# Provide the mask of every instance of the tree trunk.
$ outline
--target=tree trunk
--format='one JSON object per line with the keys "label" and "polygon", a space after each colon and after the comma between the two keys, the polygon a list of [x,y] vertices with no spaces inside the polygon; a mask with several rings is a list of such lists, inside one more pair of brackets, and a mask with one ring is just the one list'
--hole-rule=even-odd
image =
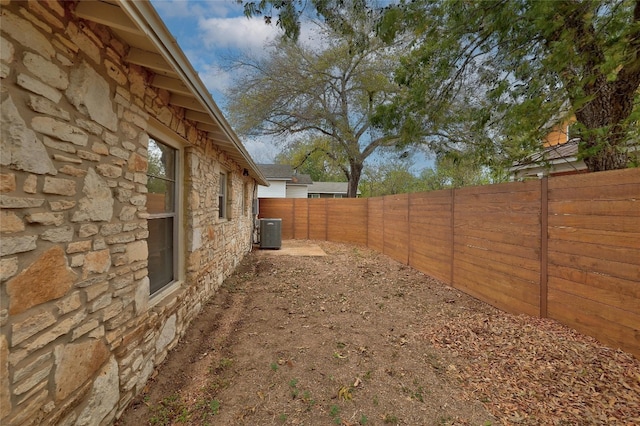
{"label": "tree trunk", "polygon": [[357,162],[351,161],[350,164],[350,174],[348,183],[348,187],[347,198],[357,198],[357,193],[359,182],[363,168],[363,164],[361,162]]}

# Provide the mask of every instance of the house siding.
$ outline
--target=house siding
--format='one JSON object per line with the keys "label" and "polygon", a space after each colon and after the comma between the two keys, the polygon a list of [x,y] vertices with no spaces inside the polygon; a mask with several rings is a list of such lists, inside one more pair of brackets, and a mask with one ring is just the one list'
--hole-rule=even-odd
{"label": "house siding", "polygon": [[[107,425],[120,415],[178,341],[204,304],[250,249],[253,219],[247,194],[253,194],[256,183],[183,115],[185,111],[168,105],[169,93],[149,86],[150,71],[124,62],[128,47],[104,26],[74,18],[72,2],[3,2],[1,13],[0,63],[2,118],[0,185],[0,281],[0,424]],[[181,282],[169,294],[149,297],[146,197],[147,148],[151,121],[173,135],[183,146],[182,177]],[[218,181],[221,170],[231,178],[229,219],[218,220]]]}

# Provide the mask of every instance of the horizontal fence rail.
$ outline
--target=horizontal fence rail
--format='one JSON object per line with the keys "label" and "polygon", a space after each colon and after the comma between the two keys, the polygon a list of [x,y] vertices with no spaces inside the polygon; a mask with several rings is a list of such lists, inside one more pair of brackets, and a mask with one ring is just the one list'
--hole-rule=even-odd
{"label": "horizontal fence rail", "polygon": [[352,243],[370,247],[503,310],[513,313],[552,318],[613,347],[619,347],[640,358],[640,168],[548,178],[539,180],[362,199],[260,199],[260,218],[282,218],[282,239],[310,239]]}

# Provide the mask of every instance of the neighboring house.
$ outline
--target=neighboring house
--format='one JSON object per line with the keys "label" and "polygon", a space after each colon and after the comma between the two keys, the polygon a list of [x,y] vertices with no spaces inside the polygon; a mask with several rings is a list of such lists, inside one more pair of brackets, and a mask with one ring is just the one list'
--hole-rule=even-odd
{"label": "neighboring house", "polygon": [[112,423],[136,396],[203,306],[252,246],[253,217],[251,206],[259,185],[268,184],[151,5],[141,1],[2,1],[0,49],[1,106],[0,175],[0,424],[104,425]]}
{"label": "neighboring house", "polygon": [[[348,182],[313,182],[308,188],[308,198],[346,198],[348,190]],[[361,193],[358,189],[357,195],[360,197]]]}
{"label": "neighboring house", "polygon": [[587,167],[584,161],[578,159],[578,147],[580,139],[571,136],[571,125],[576,120],[572,119],[567,122],[560,125],[553,126],[551,130],[545,138],[542,150],[527,157],[523,160],[514,164],[510,169],[512,179],[517,180],[532,178],[540,178],[544,176],[557,176],[570,174],[583,173],[587,172]]}
{"label": "neighboring house", "polygon": [[308,186],[312,184],[311,176],[304,174],[297,174],[290,165],[272,164],[258,164],[258,166],[270,184],[268,187],[261,185],[258,186],[258,198],[308,198]]}

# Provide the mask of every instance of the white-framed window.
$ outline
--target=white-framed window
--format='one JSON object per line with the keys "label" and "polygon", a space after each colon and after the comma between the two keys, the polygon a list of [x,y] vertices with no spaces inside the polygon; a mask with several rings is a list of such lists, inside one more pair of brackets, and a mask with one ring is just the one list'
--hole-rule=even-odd
{"label": "white-framed window", "polygon": [[249,185],[246,181],[243,186],[242,208],[242,213],[250,217],[251,213],[250,204],[249,199],[250,195],[249,189]]}
{"label": "white-framed window", "polygon": [[228,200],[228,174],[225,172],[220,172],[219,181],[218,197],[219,219],[228,219],[228,208],[227,204]]}
{"label": "white-framed window", "polygon": [[179,279],[179,225],[180,175],[181,153],[179,145],[165,136],[158,137],[150,136],[148,146],[147,197],[148,227],[149,232],[148,243],[148,266],[150,286],[150,294],[154,295]]}
{"label": "white-framed window", "polygon": [[343,194],[334,194],[334,198],[344,198]]}
{"label": "white-framed window", "polygon": [[309,195],[308,193],[308,198],[320,198],[320,194],[316,193],[310,193]]}

